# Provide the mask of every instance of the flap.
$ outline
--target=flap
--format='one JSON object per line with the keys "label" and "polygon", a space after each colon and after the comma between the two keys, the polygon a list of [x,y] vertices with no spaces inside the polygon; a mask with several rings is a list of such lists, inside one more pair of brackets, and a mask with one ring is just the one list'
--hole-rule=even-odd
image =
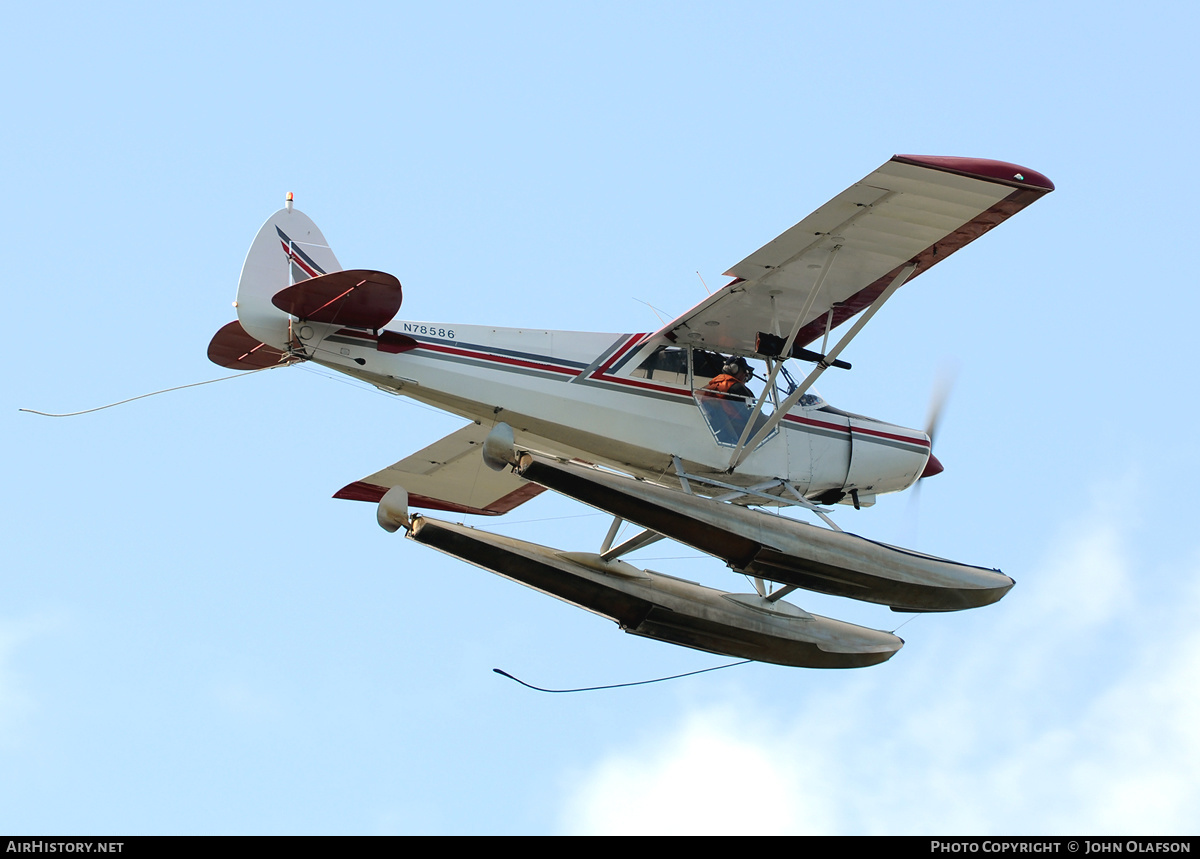
{"label": "flap", "polygon": [[484,464],[481,451],[483,442],[491,428],[472,423],[396,463],[382,470],[342,488],[333,496],[342,499],[378,502],[389,488],[400,485],[408,492],[410,506],[478,515],[501,515],[540,494],[544,489],[508,471],[493,471]]}

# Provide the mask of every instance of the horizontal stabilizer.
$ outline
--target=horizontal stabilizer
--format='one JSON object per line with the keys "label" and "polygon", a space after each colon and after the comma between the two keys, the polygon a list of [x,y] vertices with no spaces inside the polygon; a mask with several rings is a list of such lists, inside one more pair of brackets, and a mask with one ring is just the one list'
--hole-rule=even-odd
{"label": "horizontal stabilizer", "polygon": [[219,366],[237,370],[253,370],[262,369],[280,364],[286,360],[286,354],[280,350],[262,343],[246,333],[239,321],[235,320],[222,327],[211,340],[208,349],[208,358]]}
{"label": "horizontal stabilizer", "polygon": [[485,466],[481,453],[483,442],[490,428],[472,423],[393,465],[342,488],[333,496],[340,499],[378,502],[390,488],[401,485],[408,493],[410,504],[415,507],[478,515],[502,515],[544,491],[543,487],[525,480],[508,471],[496,472]]}
{"label": "horizontal stabilizer", "polygon": [[366,270],[348,270],[314,277],[285,288],[273,296],[272,303],[278,308],[302,320],[375,330],[382,328],[395,316],[402,303],[402,288],[398,279],[388,273]]}

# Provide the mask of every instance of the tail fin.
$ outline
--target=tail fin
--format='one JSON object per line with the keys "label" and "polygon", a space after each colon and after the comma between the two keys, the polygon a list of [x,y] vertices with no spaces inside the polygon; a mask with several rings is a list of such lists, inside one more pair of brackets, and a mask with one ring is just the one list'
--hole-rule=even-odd
{"label": "tail fin", "polygon": [[259,230],[245,259],[239,283],[236,304],[239,322],[247,335],[278,350],[286,348],[288,341],[288,314],[271,303],[274,295],[290,286],[307,279],[343,270],[320,230],[307,216],[292,208],[290,198],[287,207],[274,213]]}

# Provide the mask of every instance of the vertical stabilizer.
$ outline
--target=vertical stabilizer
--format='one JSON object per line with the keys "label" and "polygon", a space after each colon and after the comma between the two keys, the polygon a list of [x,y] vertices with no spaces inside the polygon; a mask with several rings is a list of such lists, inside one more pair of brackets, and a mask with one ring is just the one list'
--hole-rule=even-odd
{"label": "vertical stabilizer", "polygon": [[275,212],[259,230],[246,257],[239,282],[236,305],[240,324],[250,336],[270,346],[283,349],[288,343],[288,315],[272,304],[272,296],[289,286],[319,275],[340,271],[341,267],[320,230],[311,219],[298,210],[287,208]]}

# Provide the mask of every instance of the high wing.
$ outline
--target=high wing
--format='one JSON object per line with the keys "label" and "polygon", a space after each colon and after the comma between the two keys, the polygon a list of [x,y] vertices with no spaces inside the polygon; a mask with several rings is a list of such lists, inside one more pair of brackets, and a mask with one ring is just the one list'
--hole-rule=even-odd
{"label": "high wing", "polygon": [[1044,175],[1006,162],[954,157],[898,155],[725,273],[735,280],[651,336],[656,340],[687,343],[726,353],[758,354],[758,334],[764,333],[785,339],[796,329],[795,347],[805,346],[870,305],[909,264],[917,264],[909,277],[916,276],[1055,188]]}
{"label": "high wing", "polygon": [[540,494],[544,489],[507,471],[495,471],[485,466],[480,450],[490,428],[472,422],[431,445],[382,470],[342,488],[333,496],[342,499],[378,502],[390,488],[401,484],[409,494],[409,503],[416,507],[480,515],[501,515]]}

